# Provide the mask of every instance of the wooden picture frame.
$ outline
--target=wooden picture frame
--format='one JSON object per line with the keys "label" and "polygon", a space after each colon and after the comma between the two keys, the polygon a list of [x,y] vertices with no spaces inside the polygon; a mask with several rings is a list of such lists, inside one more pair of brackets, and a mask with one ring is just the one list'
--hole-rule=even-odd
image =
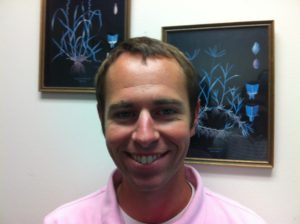
{"label": "wooden picture frame", "polygon": [[40,71],[39,90],[42,92],[50,92],[91,93],[95,92],[94,79],[97,70],[102,61],[106,58],[108,52],[120,42],[128,38],[128,32],[130,0],[89,0],[85,1],[77,0],[42,0],[41,46],[40,55]]}
{"label": "wooden picture frame", "polygon": [[162,27],[162,36],[163,40],[179,48],[187,57],[194,66],[200,77],[199,83],[201,90],[199,94],[202,108],[199,114],[199,122],[197,126],[197,134],[191,139],[191,143],[186,160],[187,163],[196,163],[205,164],[271,168],[274,164],[274,48],[274,21],[257,21],[226,23],[195,25]]}

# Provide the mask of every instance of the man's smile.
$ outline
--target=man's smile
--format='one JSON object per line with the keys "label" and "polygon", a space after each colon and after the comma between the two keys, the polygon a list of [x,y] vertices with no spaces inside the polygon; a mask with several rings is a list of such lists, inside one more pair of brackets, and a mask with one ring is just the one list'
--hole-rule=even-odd
{"label": "man's smile", "polygon": [[143,165],[147,165],[152,163],[156,161],[167,154],[168,152],[163,153],[159,153],[148,155],[137,154],[133,153],[129,153],[127,152],[126,154],[135,161]]}

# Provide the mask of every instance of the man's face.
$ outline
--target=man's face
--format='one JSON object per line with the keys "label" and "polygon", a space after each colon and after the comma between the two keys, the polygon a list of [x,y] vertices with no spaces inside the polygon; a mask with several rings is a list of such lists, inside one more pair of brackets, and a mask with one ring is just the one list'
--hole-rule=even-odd
{"label": "man's face", "polygon": [[175,59],[161,58],[148,58],[145,63],[140,55],[135,55],[124,53],[117,60],[109,69],[106,78],[106,93],[104,117],[106,141],[110,154],[123,176],[123,183],[138,190],[149,191],[174,183],[180,179],[184,178],[183,161],[186,155],[190,141],[190,137],[194,134],[194,130],[190,126],[190,112],[184,74]]}

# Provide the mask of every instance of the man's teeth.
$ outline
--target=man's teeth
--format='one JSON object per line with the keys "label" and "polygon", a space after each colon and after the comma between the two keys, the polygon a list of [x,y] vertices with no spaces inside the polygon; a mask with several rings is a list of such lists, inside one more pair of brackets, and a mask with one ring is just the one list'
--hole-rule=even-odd
{"label": "man's teeth", "polygon": [[157,160],[157,159],[161,157],[161,155],[152,155],[148,156],[132,155],[132,157],[135,161],[144,165],[152,163]]}

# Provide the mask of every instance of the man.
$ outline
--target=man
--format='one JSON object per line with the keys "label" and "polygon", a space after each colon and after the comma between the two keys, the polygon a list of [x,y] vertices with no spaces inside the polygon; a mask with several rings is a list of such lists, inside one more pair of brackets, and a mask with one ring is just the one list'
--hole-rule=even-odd
{"label": "man", "polygon": [[195,126],[200,106],[198,98],[199,89],[198,84],[198,77],[192,66],[181,52],[174,47],[154,39],[142,37],[131,39],[121,44],[111,52],[109,56],[102,64],[97,75],[96,91],[98,104],[98,111],[108,150],[117,167],[106,187],[95,193],[65,205],[57,209],[45,218],[45,224],[80,224],[157,223],[212,224],[216,223],[225,224],[245,223],[252,224],[261,224],[265,222],[253,212],[233,201],[218,195],[204,188],[200,176],[194,168],[184,165],[184,161],[189,145],[191,136],[195,134]]}

